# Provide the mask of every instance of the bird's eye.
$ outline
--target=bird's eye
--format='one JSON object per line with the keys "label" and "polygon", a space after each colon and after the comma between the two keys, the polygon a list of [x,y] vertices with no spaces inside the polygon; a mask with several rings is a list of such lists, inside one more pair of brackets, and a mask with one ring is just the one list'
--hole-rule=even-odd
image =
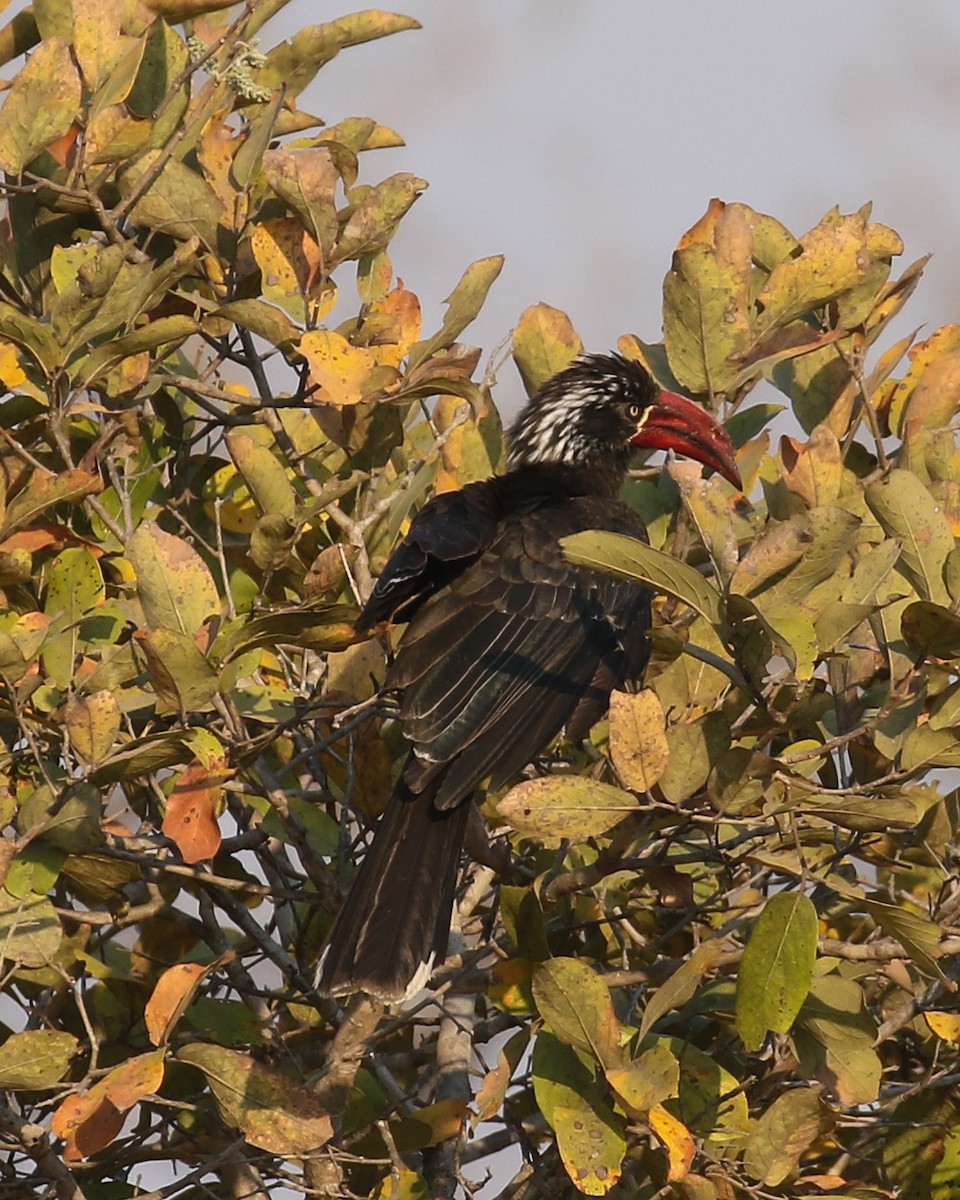
{"label": "bird's eye", "polygon": [[637,404],[630,404],[627,408],[627,415],[629,419],[634,420],[638,419],[640,417],[642,410],[641,406]]}

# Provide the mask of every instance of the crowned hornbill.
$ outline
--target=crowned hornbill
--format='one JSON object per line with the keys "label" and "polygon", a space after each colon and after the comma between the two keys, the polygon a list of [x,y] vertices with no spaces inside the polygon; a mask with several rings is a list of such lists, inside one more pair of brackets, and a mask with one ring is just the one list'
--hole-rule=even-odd
{"label": "crowned hornbill", "polygon": [[400,715],[412,749],[328,942],[318,975],[318,989],[329,996],[362,991],[388,1001],[417,991],[446,950],[458,864],[474,791],[485,779],[496,790],[540,753],[562,729],[577,741],[606,710],[611,690],[640,675],[648,658],[651,592],[639,584],[570,564],[561,552],[560,538],[585,530],[610,531],[647,539],[640,517],[617,498],[634,448],[672,449],[700,461],[739,486],[732,444],[724,430],[697,404],[658,388],[643,367],[618,355],[584,356],[542,386],[512,425],[506,473],[437,497],[425,505],[390,558],[359,618],[358,629],[366,631],[384,622],[409,622],[384,686],[402,693]]}

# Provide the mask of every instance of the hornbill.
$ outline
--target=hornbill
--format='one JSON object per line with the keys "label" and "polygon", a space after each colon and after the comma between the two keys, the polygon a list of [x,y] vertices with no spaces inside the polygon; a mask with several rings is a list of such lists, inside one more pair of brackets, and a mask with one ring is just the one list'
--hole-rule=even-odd
{"label": "hornbill", "polygon": [[411,751],[327,943],[318,972],[318,991],[337,996],[361,991],[387,1001],[417,992],[445,955],[460,856],[475,789],[486,779],[495,790],[540,754],[561,730],[577,742],[606,711],[611,690],[641,675],[649,653],[651,591],[639,584],[573,565],[563,555],[560,538],[585,530],[613,531],[647,540],[639,515],[618,498],[634,448],[671,449],[700,461],[739,487],[733,446],[726,432],[698,404],[659,388],[642,366],[619,355],[585,355],[548,381],[529,401],[511,426],[506,473],[436,497],[422,508],[387,563],[357,621],[361,632],[388,622],[408,622],[384,688],[402,693],[400,717]]}

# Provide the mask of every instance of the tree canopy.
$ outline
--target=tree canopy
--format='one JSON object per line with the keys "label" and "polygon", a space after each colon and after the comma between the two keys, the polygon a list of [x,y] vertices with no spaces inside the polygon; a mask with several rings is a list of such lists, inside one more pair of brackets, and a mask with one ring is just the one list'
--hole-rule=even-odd
{"label": "tree canopy", "polygon": [[650,547],[610,535],[571,538],[569,558],[651,583],[658,593],[651,667],[582,746],[558,745],[512,789],[479,800],[507,869],[467,868],[449,954],[421,1001],[388,1013],[362,998],[343,1009],[312,992],[313,962],[404,751],[391,699],[378,697],[386,642],[357,636],[352,621],[392,545],[424,498],[494,472],[504,456],[497,396],[531,392],[583,349],[571,318],[542,302],[516,317],[511,352],[520,376],[461,341],[503,265],[496,255],[454,270],[441,327],[424,331],[418,294],[393,276],[389,243],[427,182],[407,172],[378,178],[375,150],[402,144],[377,118],[320,119],[296,101],[334,55],[417,24],[375,9],[312,26],[264,51],[280,0],[221,9],[211,0],[37,0],[0,31],[0,62],[23,60],[0,109],[0,729],[0,1147],[0,1195],[100,1200],[337,1195],[413,1200],[486,1184],[483,1197],[631,1196],[646,1200],[948,1200],[960,1188],[957,843],[960,749],[960,324],[889,342],[883,336],[922,279],[923,259],[894,274],[902,239],[870,214],[830,212],[802,237],[744,204],[715,201],[680,241],[663,284],[663,341],[621,335],[619,350],[723,417],[738,446],[743,492],[687,463],[638,467],[626,490],[649,528]]}

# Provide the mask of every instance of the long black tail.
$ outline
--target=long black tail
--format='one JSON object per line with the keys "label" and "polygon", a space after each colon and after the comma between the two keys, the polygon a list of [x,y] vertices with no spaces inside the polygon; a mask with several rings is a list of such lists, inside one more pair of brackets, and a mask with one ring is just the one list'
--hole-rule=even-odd
{"label": "long black tail", "polygon": [[459,859],[469,817],[469,800],[442,812],[433,805],[433,786],[416,795],[401,778],[388,804],[357,876],[332,929],[318,969],[317,988],[322,995],[339,996],[361,991],[387,1001],[401,999],[418,991],[427,981],[435,963],[445,958]]}

